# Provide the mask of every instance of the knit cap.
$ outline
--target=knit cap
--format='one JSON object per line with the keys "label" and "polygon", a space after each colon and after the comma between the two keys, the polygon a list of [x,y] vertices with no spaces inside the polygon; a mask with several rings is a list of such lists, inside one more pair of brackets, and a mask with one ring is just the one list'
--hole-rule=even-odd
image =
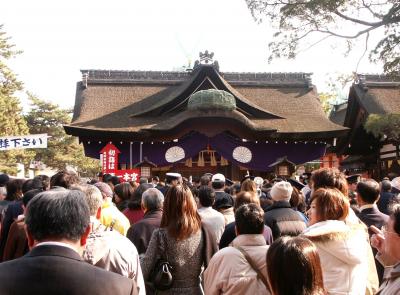
{"label": "knit cap", "polygon": [[293,189],[290,183],[285,181],[281,181],[276,183],[275,183],[271,189],[270,194],[273,200],[276,201],[290,201],[291,196]]}

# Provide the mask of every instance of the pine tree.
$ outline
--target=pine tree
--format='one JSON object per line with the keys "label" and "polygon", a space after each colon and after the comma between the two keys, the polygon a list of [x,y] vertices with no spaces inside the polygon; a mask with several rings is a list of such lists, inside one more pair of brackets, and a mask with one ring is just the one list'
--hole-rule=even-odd
{"label": "pine tree", "polygon": [[77,138],[67,135],[64,130],[63,125],[71,122],[72,110],[62,109],[56,104],[40,99],[28,92],[29,99],[31,102],[31,109],[25,117],[28,124],[30,133],[34,134],[47,133],[49,137],[48,142],[48,148],[45,150],[37,150],[35,159],[55,169],[65,169],[67,165],[75,166],[82,176],[93,176],[100,169],[98,160],[91,159],[84,156],[83,148],[78,142]]}
{"label": "pine tree", "polygon": [[[20,51],[15,50],[15,45],[9,43],[10,39],[3,30],[3,25],[0,25],[0,137],[5,136],[11,136],[28,134],[29,131],[25,120],[22,114],[22,109],[19,100],[16,96],[16,92],[23,90],[23,84],[17,78],[11,69],[7,66],[6,62],[20,53]],[[35,152],[31,150],[11,150],[9,151],[0,151],[0,172],[14,174],[17,172],[16,163],[21,163],[28,164],[33,157]]]}

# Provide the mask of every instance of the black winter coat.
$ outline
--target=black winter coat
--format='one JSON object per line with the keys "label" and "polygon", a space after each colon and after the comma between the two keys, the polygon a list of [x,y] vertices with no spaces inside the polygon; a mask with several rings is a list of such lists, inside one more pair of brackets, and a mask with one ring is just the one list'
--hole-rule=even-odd
{"label": "black winter coat", "polygon": [[269,207],[268,207],[264,215],[264,223],[271,228],[273,235],[274,241],[281,236],[289,235],[290,236],[296,236],[302,233],[306,227],[306,224],[299,214],[295,210],[291,209],[290,203],[286,201],[276,201]]}

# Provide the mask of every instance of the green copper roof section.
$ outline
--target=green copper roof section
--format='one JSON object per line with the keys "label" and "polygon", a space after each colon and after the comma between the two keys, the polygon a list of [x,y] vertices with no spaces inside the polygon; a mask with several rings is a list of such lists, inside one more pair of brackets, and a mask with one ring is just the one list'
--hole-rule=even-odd
{"label": "green copper roof section", "polygon": [[188,110],[207,110],[212,109],[229,110],[231,111],[236,109],[236,104],[234,96],[226,91],[213,89],[209,89],[207,90],[203,90],[196,92],[189,97],[188,106]]}

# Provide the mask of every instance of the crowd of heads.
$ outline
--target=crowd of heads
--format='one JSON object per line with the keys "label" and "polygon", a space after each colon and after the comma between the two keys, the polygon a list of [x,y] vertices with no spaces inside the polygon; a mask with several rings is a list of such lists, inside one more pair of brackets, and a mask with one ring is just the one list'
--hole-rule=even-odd
{"label": "crowd of heads", "polygon": [[[213,208],[218,211],[230,208],[234,211],[235,229],[237,235],[262,235],[265,229],[265,211],[271,206],[281,203],[290,204],[290,208],[300,213],[308,222],[309,226],[328,220],[345,221],[353,210],[350,192],[356,192],[356,205],[376,204],[383,192],[389,193],[392,189],[390,180],[384,180],[380,183],[372,179],[363,180],[357,177],[357,182],[349,181],[343,173],[336,169],[323,168],[315,171],[309,176],[287,181],[283,179],[264,180],[260,178],[255,181],[249,177],[243,181],[227,184],[227,178],[222,174],[206,174],[189,182],[176,173],[169,174],[163,183],[158,176],[149,179],[141,178],[139,182],[122,182],[118,177],[107,174],[100,176],[100,181],[94,180],[84,184],[76,174],[68,171],[61,171],[50,177],[41,175],[28,180],[11,179],[4,174],[0,174],[0,195],[4,194],[4,200],[12,202],[21,200],[24,207],[28,244],[32,246],[41,241],[52,240],[69,240],[77,243],[84,244],[83,240],[89,233],[91,216],[99,219],[104,202],[112,200],[120,210],[136,210],[145,212],[162,211],[160,227],[165,228],[170,236],[178,240],[184,240],[200,230],[202,226],[202,221],[197,208]],[[273,294],[326,294],[323,282],[323,274],[317,248],[310,240],[303,236],[294,237],[282,236],[275,240],[267,252],[266,261],[269,285]],[[400,228],[400,205],[390,204],[390,224],[393,242],[389,239],[387,247],[391,248],[392,253],[399,246]],[[303,190],[304,186],[310,190],[307,196]]]}

